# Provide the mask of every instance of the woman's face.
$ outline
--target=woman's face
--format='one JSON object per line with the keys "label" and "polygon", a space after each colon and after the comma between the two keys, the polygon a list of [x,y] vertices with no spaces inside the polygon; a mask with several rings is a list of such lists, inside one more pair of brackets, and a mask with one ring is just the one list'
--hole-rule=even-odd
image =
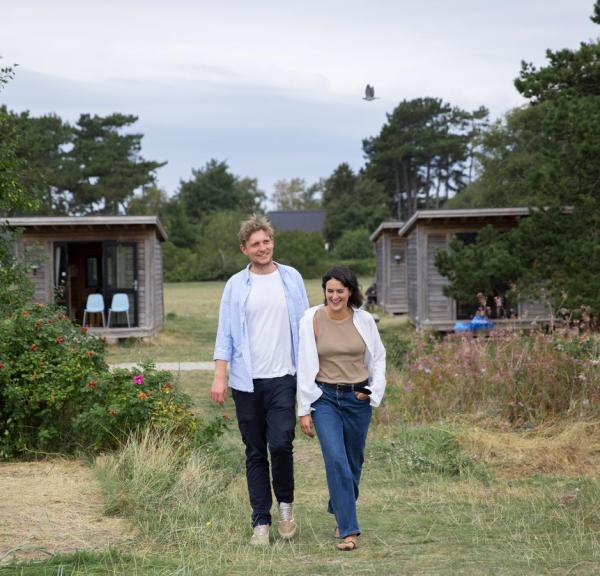
{"label": "woman's face", "polygon": [[326,305],[333,311],[339,311],[343,310],[348,306],[348,302],[350,295],[350,290],[346,287],[337,279],[332,278],[326,282],[324,293],[325,295]]}

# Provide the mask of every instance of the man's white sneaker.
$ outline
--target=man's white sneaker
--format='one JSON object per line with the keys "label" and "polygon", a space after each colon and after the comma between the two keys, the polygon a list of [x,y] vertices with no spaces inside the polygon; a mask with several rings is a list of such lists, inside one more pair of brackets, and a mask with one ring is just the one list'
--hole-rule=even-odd
{"label": "man's white sneaker", "polygon": [[279,511],[278,532],[280,536],[285,539],[290,539],[296,534],[297,526],[293,514],[293,503],[288,503],[280,502],[278,505]]}
{"label": "man's white sneaker", "polygon": [[269,537],[270,525],[258,525],[254,527],[252,536],[250,540],[250,544],[256,546],[262,546],[269,545]]}

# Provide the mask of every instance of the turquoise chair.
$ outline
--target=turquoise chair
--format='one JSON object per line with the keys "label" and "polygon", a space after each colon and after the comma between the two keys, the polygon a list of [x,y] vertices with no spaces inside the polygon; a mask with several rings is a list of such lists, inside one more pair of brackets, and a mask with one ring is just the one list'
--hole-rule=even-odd
{"label": "turquoise chair", "polygon": [[83,322],[83,326],[86,326],[86,318],[88,314],[100,313],[102,317],[102,326],[105,327],[104,304],[104,300],[102,294],[91,294],[87,296],[86,306],[84,311]]}
{"label": "turquoise chair", "polygon": [[128,328],[130,328],[129,307],[129,299],[127,294],[123,293],[115,293],[112,298],[111,305],[109,309],[108,316],[108,326],[110,329],[111,321],[111,313],[125,313],[126,315]]}

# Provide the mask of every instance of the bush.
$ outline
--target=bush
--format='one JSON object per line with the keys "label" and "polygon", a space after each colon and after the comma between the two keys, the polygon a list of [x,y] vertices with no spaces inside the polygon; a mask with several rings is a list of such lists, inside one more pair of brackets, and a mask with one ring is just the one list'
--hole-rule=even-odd
{"label": "bush", "polygon": [[369,259],[374,257],[374,250],[372,242],[370,240],[370,235],[368,230],[364,228],[358,228],[360,229],[346,230],[336,242],[332,254],[333,258],[344,260],[353,260]]}
{"label": "bush", "polygon": [[418,341],[408,364],[403,384],[404,391],[403,400],[406,412],[411,416],[431,420],[459,414],[479,414],[502,417],[517,425],[540,422],[550,417],[571,413],[598,412],[600,405],[600,348],[597,340],[564,334],[547,335],[535,332],[528,335],[514,333],[498,334],[487,339],[452,336],[440,341],[429,338]]}
{"label": "bush", "polygon": [[10,457],[28,450],[59,450],[64,446],[72,446],[73,438],[71,421],[81,408],[78,401],[82,385],[107,369],[104,359],[104,343],[72,323],[60,310],[38,304],[23,309],[2,322],[0,333],[0,391],[2,423],[0,442],[0,456]]}
{"label": "bush", "polygon": [[323,237],[317,233],[309,233],[295,230],[277,233],[275,240],[275,260],[283,264],[287,264],[295,268],[306,278],[313,278],[320,277],[324,272],[327,266],[326,261],[326,255]]}
{"label": "bush", "polygon": [[90,334],[87,329],[72,323],[59,309],[37,303],[2,321],[0,328],[0,458],[9,458],[32,452],[72,452],[77,449],[100,450],[112,448],[123,443],[131,432],[148,426],[160,430],[167,430],[182,438],[198,437],[204,441],[210,441],[222,432],[223,423],[203,427],[191,411],[192,403],[190,398],[176,391],[170,373],[156,370],[150,363],[133,371],[121,370],[109,371],[105,359],[106,349],[103,340]]}

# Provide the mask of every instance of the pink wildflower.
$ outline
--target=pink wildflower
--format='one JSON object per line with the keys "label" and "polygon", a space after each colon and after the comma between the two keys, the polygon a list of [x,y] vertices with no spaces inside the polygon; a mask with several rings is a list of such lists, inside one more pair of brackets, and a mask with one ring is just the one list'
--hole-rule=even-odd
{"label": "pink wildflower", "polygon": [[144,380],[144,378],[143,374],[137,374],[132,377],[134,383],[139,386],[143,384]]}

